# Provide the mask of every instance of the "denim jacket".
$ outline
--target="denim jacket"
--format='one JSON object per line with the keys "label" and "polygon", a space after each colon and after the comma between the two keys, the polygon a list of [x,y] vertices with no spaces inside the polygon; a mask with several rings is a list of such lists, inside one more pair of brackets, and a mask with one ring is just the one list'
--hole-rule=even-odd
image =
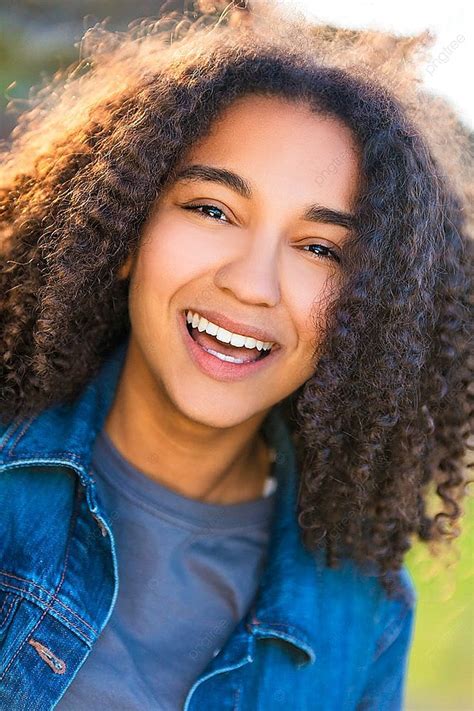
{"label": "denim jacket", "polygon": [[[74,401],[49,407],[34,417],[14,420],[0,430],[0,709],[12,711],[44,711],[54,708],[71,683],[110,618],[117,597],[119,580],[115,543],[106,511],[101,506],[90,467],[93,444],[110,408],[126,351],[126,340],[117,346]],[[275,407],[267,421],[279,443],[276,461],[279,484],[266,564],[253,602],[224,645],[189,689],[183,711],[368,711],[395,711],[403,708],[405,678],[413,631],[416,591],[405,566],[398,573],[403,594],[389,599],[376,575],[361,572],[348,556],[334,570],[325,566],[322,554],[308,551],[302,543],[296,517],[298,485],[297,468],[292,440]]]}

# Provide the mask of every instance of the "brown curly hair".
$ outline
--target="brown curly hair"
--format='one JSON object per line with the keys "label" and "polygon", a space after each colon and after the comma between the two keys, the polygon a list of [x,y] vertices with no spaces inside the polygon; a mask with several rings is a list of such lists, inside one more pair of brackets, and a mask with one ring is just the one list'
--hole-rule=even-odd
{"label": "brown curly hair", "polygon": [[[301,467],[298,520],[304,541],[310,550],[324,545],[327,565],[334,567],[345,550],[361,565],[375,565],[386,589],[392,591],[392,572],[399,570],[413,534],[432,544],[458,537],[462,498],[466,493],[472,394],[471,372],[472,216],[469,211],[469,144],[467,132],[446,103],[427,94],[419,80],[416,60],[432,39],[428,33],[412,38],[398,38],[378,32],[352,32],[311,24],[301,15],[287,16],[261,3],[258,12],[233,11],[172,14],[116,34],[98,26],[85,34],[78,63],[37,91],[30,109],[21,116],[9,143],[4,145],[0,173],[0,419],[30,416],[57,402],[73,400],[130,327],[128,312],[128,279],[120,278],[119,268],[137,248],[144,223],[179,159],[206,132],[219,112],[240,95],[254,93],[306,100],[317,113],[337,116],[350,127],[361,149],[363,184],[356,208],[356,227],[344,245],[340,289],[328,307],[314,375],[283,403]],[[442,510],[429,512],[435,493],[441,498]]]}

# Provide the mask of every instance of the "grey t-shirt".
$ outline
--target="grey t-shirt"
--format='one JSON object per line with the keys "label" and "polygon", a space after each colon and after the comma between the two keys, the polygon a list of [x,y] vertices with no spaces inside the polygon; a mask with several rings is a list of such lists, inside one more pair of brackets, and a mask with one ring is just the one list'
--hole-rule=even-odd
{"label": "grey t-shirt", "polygon": [[276,492],[267,486],[268,493],[257,499],[242,503],[221,505],[202,502],[183,496],[156,482],[134,467],[123,457],[103,430],[96,439],[92,461],[99,497],[110,520],[116,544],[119,575],[119,592],[112,615],[85,661],[56,707],[62,711],[110,710],[119,711],[177,711],[182,708],[187,694],[197,677],[224,644],[248,609],[256,592],[266,553]]}

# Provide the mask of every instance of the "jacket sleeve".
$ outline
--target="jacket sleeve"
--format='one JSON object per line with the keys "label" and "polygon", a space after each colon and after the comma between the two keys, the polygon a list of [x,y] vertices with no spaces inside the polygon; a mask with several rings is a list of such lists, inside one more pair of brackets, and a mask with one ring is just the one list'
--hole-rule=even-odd
{"label": "jacket sleeve", "polygon": [[356,707],[356,711],[400,711],[404,710],[406,678],[411,645],[413,637],[416,607],[414,602],[411,606],[404,606],[401,610],[385,629],[378,643],[375,655],[370,667],[362,695]]}

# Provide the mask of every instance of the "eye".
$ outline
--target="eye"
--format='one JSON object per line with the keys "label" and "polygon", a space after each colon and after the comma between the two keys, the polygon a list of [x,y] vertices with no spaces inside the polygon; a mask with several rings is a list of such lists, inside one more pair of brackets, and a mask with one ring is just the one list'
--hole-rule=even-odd
{"label": "eye", "polygon": [[314,248],[319,250],[323,250],[324,254],[311,252],[312,255],[316,258],[327,259],[339,262],[340,264],[341,260],[340,257],[335,250],[333,250],[325,245],[319,244],[303,245],[302,249],[306,250],[306,249],[310,250]]}
{"label": "eye", "polygon": [[211,216],[208,212],[200,212],[201,208],[210,212],[211,210],[214,214],[219,213],[225,216],[225,213],[221,209],[214,205],[210,204],[200,204],[196,205],[182,205],[183,209],[192,211],[197,212],[205,218],[215,221],[227,222],[229,220],[222,220],[218,217]]}
{"label": "eye", "polygon": [[[216,213],[220,213],[220,215],[225,215],[223,210],[212,204],[198,204],[196,205],[182,205],[183,209],[196,212],[206,218],[215,221],[228,222],[228,219],[222,220],[218,217],[215,217]],[[307,250],[311,250],[315,248],[318,250],[323,250],[324,254],[311,252],[312,256],[322,259],[327,259],[338,262],[342,261],[336,251],[322,244],[312,244],[303,246],[302,249]],[[201,209],[206,210],[209,212],[200,212]],[[209,214],[211,212],[214,216]]]}

